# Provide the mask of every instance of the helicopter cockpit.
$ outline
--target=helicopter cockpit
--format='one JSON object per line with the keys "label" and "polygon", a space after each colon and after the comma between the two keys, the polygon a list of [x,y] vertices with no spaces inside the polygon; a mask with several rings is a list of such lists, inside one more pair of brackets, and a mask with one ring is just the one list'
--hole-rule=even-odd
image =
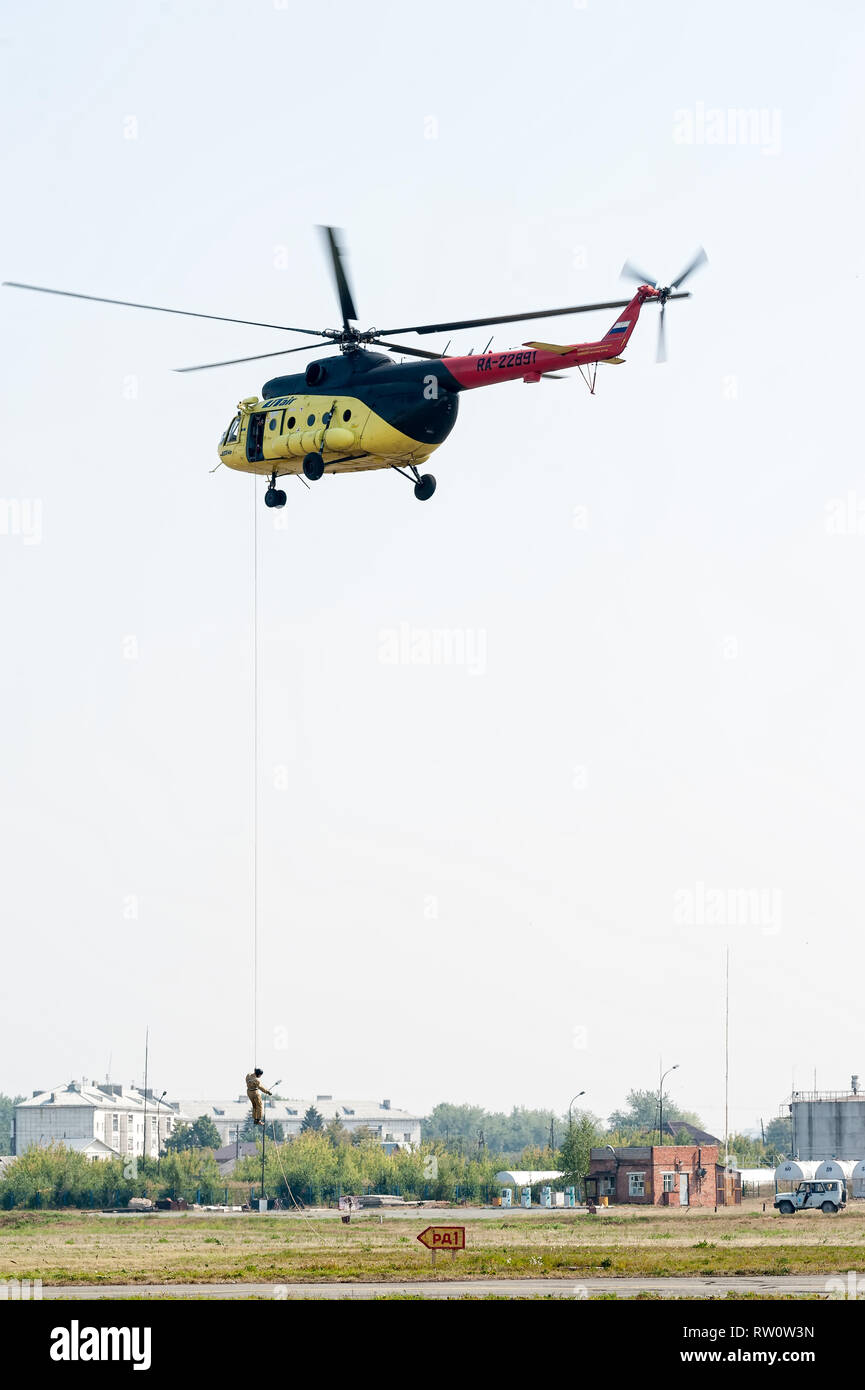
{"label": "helicopter cockpit", "polygon": [[236,442],[239,436],[241,417],[238,413],[233,419],[220,440],[220,444],[230,444]]}

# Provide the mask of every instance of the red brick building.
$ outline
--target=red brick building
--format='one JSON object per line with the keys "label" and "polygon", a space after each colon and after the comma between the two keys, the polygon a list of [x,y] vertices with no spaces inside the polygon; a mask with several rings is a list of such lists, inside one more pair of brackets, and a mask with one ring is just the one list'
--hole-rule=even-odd
{"label": "red brick building", "polygon": [[586,1196],[596,1202],[605,1195],[611,1203],[676,1206],[717,1206],[741,1203],[741,1183],[737,1172],[728,1173],[720,1162],[718,1145],[681,1144],[683,1145],[603,1147],[591,1149],[590,1169],[585,1181]]}

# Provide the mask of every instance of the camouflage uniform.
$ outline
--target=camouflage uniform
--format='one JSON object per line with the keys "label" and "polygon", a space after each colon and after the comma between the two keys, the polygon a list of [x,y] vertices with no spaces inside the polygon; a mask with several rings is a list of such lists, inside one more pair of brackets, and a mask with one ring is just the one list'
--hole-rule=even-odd
{"label": "camouflage uniform", "polygon": [[246,1076],[247,1095],[252,1104],[254,1124],[262,1123],[263,1112],[262,1108],[261,1093],[268,1096],[272,1094],[262,1085],[258,1076],[253,1072]]}

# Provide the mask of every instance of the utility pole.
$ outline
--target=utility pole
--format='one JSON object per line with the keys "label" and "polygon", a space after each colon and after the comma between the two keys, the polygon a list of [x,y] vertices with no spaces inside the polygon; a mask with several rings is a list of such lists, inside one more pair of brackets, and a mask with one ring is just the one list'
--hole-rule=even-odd
{"label": "utility pole", "polygon": [[159,1107],[167,1092],[165,1089],[159,1098],[157,1098],[156,1105],[157,1150],[157,1169],[159,1172],[161,1160],[161,1145],[159,1125]]}
{"label": "utility pole", "polygon": [[550,1128],[550,1138],[549,1143],[551,1152],[555,1152],[555,1142],[554,1119],[554,1115],[551,1113]]}
{"label": "utility pole", "polygon": [[145,1053],[144,1086],[143,1137],[143,1156],[145,1160],[147,1156],[147,1099],[148,1077],[149,1049],[149,1024],[146,1028]]}
{"label": "utility pole", "polygon": [[725,1173],[729,1168],[729,954],[729,947],[727,947],[726,954],[725,1018],[725,1164]]}

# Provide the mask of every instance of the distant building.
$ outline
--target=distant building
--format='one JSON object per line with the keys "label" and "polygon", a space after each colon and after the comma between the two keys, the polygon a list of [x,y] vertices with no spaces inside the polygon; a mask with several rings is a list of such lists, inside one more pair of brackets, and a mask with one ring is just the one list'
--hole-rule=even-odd
{"label": "distant building", "polygon": [[733,1205],[741,1202],[741,1181],[737,1172],[727,1172],[719,1161],[719,1146],[714,1143],[707,1145],[631,1146],[592,1148],[590,1152],[590,1170],[585,1180],[586,1196],[596,1201],[603,1197],[614,1203],[686,1207],[697,1206]]}
{"label": "distant building", "polygon": [[[420,1144],[422,1117],[391,1106],[390,1099],[379,1102],[336,1099],[332,1096],[319,1094],[313,1098],[301,1099],[267,1100],[266,1115],[269,1133],[272,1121],[281,1125],[285,1139],[300,1134],[304,1114],[313,1105],[326,1124],[338,1116],[349,1135],[364,1128],[388,1151],[405,1148],[411,1149]],[[194,1119],[204,1115],[211,1119],[218,1131],[223,1145],[236,1144],[239,1135],[251,1120],[251,1103],[245,1094],[232,1101],[216,1101],[205,1099],[183,1100],[183,1108]]]}
{"label": "distant building", "polygon": [[53,1142],[82,1151],[90,1158],[142,1156],[145,1152],[145,1122],[147,1131],[146,1153],[155,1158],[172,1130],[187,1118],[176,1103],[156,1099],[152,1092],[110,1083],[72,1082],[49,1091],[35,1091],[30,1099],[19,1103],[14,1109],[13,1152],[18,1156],[32,1146],[44,1147]]}
{"label": "distant building", "polygon": [[689,1122],[677,1120],[663,1122],[664,1133],[668,1134],[678,1143],[702,1145],[715,1145],[720,1149],[722,1145],[721,1139],[712,1135]]}
{"label": "distant building", "polygon": [[255,1156],[261,1153],[259,1147],[255,1142],[243,1142],[228,1145],[214,1151],[213,1156],[218,1168],[221,1177],[227,1177],[231,1175],[237,1162],[241,1159]]}

